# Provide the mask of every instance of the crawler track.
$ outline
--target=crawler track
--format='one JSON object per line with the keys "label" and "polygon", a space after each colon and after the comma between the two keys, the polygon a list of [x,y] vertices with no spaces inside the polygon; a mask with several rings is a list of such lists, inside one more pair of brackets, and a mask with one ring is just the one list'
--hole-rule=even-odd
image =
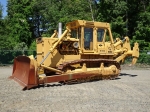
{"label": "crawler track", "polygon": [[[115,60],[107,59],[79,59],[81,60],[77,60],[66,62],[63,63],[58,66],[58,69],[62,71],[66,71],[68,69],[74,70],[76,68],[71,67],[73,66],[71,65],[78,64],[82,65],[83,63],[90,64],[90,63],[99,64],[99,67],[101,63],[104,63],[104,67],[107,67],[111,65],[115,65],[119,71],[120,70],[121,70],[120,64],[116,61]],[[113,75],[92,75],[89,77],[75,79],[63,81],[60,81],[66,84],[76,83],[80,83],[87,82],[95,80],[106,80],[111,79],[109,80],[114,79],[117,77],[118,77],[119,74],[115,75],[111,74]],[[91,67],[92,69],[92,66]]]}

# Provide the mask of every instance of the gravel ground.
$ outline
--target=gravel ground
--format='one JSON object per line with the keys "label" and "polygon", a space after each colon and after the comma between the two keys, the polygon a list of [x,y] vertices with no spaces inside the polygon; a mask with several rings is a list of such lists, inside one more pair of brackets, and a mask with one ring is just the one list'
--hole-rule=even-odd
{"label": "gravel ground", "polygon": [[101,111],[108,112],[145,112],[150,112],[150,68],[143,69],[132,67],[126,67],[122,66],[123,69],[118,79],[114,80],[109,80],[97,81],[79,84],[69,85],[63,85],[61,86],[57,83],[52,84],[47,87],[41,87],[34,89],[22,91],[18,83],[14,82],[14,81],[7,78],[10,76],[12,71],[12,67],[0,67],[0,111],[3,112],[59,112],[103,112]]}

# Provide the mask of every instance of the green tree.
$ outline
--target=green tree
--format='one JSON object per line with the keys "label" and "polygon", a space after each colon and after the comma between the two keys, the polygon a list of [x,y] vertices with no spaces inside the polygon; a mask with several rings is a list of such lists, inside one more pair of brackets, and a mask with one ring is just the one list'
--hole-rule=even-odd
{"label": "green tree", "polygon": [[150,1],[148,0],[144,0],[137,2],[136,7],[137,5],[137,10],[139,11],[136,15],[137,18],[136,19],[134,24],[135,24],[132,35],[133,35],[133,41],[138,41],[140,44],[140,49],[143,50],[150,50],[150,37],[149,39],[150,33]]}
{"label": "green tree", "polygon": [[36,22],[35,25],[36,29],[39,30],[41,29],[44,35],[45,34],[49,34],[53,33],[54,29],[57,29],[59,21],[60,23],[61,21],[64,27],[66,23],[77,19],[92,20],[90,8],[89,2],[84,0],[49,0],[36,0],[33,10],[34,10],[34,18]]}
{"label": "green tree", "polygon": [[32,0],[8,0],[7,8],[9,23],[9,28],[10,26],[9,31],[10,31],[9,34],[9,38],[10,36],[17,46],[17,42],[18,43],[24,42],[28,46],[30,46],[30,43],[31,45],[33,39],[32,38],[32,33],[33,33],[31,28],[30,19],[30,18],[32,14]]}
{"label": "green tree", "polygon": [[9,52],[3,50],[7,50],[11,48],[11,43],[10,39],[7,34],[8,34],[7,31],[8,31],[7,28],[8,30],[7,23],[8,23],[7,18],[3,18],[2,16],[3,12],[2,14],[3,10],[3,6],[1,4],[0,2],[0,64],[3,63],[8,63],[10,61],[10,57],[11,57]]}
{"label": "green tree", "polygon": [[7,33],[8,29],[7,22],[8,24],[7,18],[4,19],[2,16],[3,12],[2,14],[3,10],[3,7],[0,3],[0,50],[9,49],[11,45],[10,43],[10,39],[7,34],[9,33]]}
{"label": "green tree", "polygon": [[0,4],[0,19],[2,19],[2,17],[3,7],[1,3]]}
{"label": "green tree", "polygon": [[100,21],[107,22],[111,23],[113,34],[114,37],[118,37],[125,36],[127,33],[127,29],[126,24],[127,26],[127,22],[126,19],[127,21],[126,12],[128,11],[127,4],[125,1],[126,0],[100,0],[100,2],[97,6],[98,13],[97,20]]}

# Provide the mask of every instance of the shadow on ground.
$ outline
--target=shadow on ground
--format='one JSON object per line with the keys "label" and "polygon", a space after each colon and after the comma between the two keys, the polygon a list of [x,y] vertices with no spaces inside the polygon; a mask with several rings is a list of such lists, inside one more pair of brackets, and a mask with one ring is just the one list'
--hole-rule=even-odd
{"label": "shadow on ground", "polygon": [[[62,86],[64,84],[57,83],[59,84],[46,84],[44,85],[42,84],[29,89],[30,90],[39,88],[50,87]],[[25,90],[26,90],[26,89],[25,88]]]}
{"label": "shadow on ground", "polygon": [[127,76],[132,77],[136,77],[137,75],[130,74],[124,73],[120,73],[119,77],[120,76]]}
{"label": "shadow on ground", "polygon": [[[44,85],[42,84],[32,88],[31,89],[45,88],[44,87],[56,87],[56,86],[64,86],[64,85],[68,85],[69,86],[69,85],[82,84],[82,83],[91,83],[92,82],[100,81],[100,80],[118,80],[122,78],[117,77],[113,79],[94,79],[95,80],[85,81],[85,82],[78,82],[78,81],[76,81],[75,82],[74,81],[69,83],[65,83],[66,82],[60,81],[60,82],[53,84],[51,83],[44,84]],[[129,74],[128,74],[129,75]],[[26,89],[25,90],[26,90]],[[30,89],[29,90],[30,90]]]}

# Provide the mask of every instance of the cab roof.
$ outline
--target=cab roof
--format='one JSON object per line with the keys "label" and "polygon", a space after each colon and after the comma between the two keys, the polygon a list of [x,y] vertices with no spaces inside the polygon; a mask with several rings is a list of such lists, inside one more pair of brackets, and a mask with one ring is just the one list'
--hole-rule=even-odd
{"label": "cab roof", "polygon": [[79,20],[75,20],[66,24],[66,27],[70,29],[74,29],[80,27],[81,26],[88,27],[92,27],[105,28],[110,28],[110,24],[105,22],[98,22],[94,21],[93,23],[93,21]]}

